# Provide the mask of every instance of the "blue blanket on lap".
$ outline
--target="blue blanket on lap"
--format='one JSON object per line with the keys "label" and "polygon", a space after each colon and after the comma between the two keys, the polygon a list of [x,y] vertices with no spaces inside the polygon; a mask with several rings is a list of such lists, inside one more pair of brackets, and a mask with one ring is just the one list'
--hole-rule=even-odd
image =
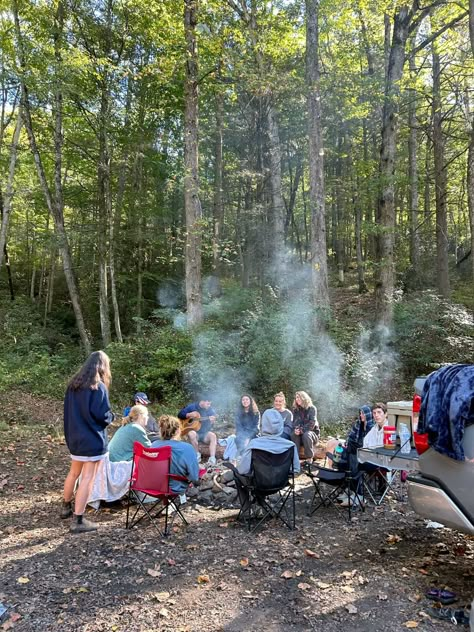
{"label": "blue blanket on lap", "polygon": [[429,445],[438,452],[456,460],[463,461],[465,458],[462,444],[465,426],[474,423],[474,365],[458,364],[444,367],[430,374],[427,379],[423,389],[418,428],[418,433],[428,433],[428,439]]}

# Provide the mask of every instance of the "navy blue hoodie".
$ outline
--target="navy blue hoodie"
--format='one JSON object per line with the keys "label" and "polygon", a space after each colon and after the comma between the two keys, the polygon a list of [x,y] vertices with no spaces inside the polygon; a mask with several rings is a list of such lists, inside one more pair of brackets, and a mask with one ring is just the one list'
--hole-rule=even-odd
{"label": "navy blue hoodie", "polygon": [[93,457],[107,453],[107,438],[106,427],[112,422],[114,417],[111,411],[107,390],[104,384],[100,382],[97,389],[85,388],[77,390],[67,389],[64,402],[64,431],[66,443],[71,454],[75,456]]}

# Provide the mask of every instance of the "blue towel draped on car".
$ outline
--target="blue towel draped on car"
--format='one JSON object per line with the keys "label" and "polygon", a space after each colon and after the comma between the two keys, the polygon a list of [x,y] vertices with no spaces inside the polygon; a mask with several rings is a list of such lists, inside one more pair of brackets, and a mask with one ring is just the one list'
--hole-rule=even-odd
{"label": "blue towel draped on car", "polygon": [[444,367],[430,374],[425,382],[422,394],[422,402],[420,412],[418,428],[418,433],[428,433],[428,439],[429,445],[438,452],[461,462],[465,459],[463,445],[464,430],[466,426],[474,423],[474,365],[458,364]]}

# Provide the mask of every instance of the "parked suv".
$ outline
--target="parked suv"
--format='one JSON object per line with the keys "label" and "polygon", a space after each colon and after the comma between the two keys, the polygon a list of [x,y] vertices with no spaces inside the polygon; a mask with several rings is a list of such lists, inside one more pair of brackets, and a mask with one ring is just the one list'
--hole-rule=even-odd
{"label": "parked suv", "polygon": [[[410,504],[419,515],[469,534],[474,535],[474,423],[465,427],[463,444],[466,460],[460,461],[452,459],[436,451],[428,445],[428,436],[415,433],[415,443],[419,456],[419,472],[408,477],[408,496]],[[421,404],[421,397],[426,378],[416,378],[415,383],[415,394],[413,400],[413,427],[416,428]]]}

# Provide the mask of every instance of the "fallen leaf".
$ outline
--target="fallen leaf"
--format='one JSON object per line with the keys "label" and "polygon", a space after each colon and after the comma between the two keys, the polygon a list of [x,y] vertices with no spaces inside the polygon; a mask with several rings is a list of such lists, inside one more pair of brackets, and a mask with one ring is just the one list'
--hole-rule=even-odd
{"label": "fallen leaf", "polygon": [[298,588],[303,591],[305,591],[311,589],[311,585],[307,583],[302,582],[298,584]]}
{"label": "fallen leaf", "polygon": [[341,589],[342,591],[347,593],[351,593],[355,592],[354,588],[350,586],[342,586]]}
{"label": "fallen leaf", "polygon": [[26,584],[30,582],[30,579],[27,577],[20,577],[17,579],[17,583],[22,584]]}
{"label": "fallen leaf", "polygon": [[317,553],[309,549],[305,549],[305,555],[309,557],[319,559],[320,557],[321,556]]}
{"label": "fallen leaf", "polygon": [[155,594],[155,598],[156,598],[158,602],[162,603],[167,601],[169,599],[170,595],[170,593],[168,592],[160,592]]}
{"label": "fallen leaf", "polygon": [[403,625],[408,628],[414,628],[418,627],[419,623],[415,621],[411,620],[404,622]]}
{"label": "fallen leaf", "polygon": [[76,589],[77,594],[78,593],[87,593],[91,591],[86,587],[83,586]]}
{"label": "fallen leaf", "polygon": [[427,570],[422,568],[423,569],[419,569],[419,572],[424,575],[428,575],[429,574]]}
{"label": "fallen leaf", "polygon": [[169,611],[165,608],[161,608],[159,612],[159,615],[164,618],[168,618],[169,616]]}
{"label": "fallen leaf", "polygon": [[358,610],[356,606],[352,604],[348,604],[347,606],[346,604],[346,609],[349,614],[357,614],[358,612]]}
{"label": "fallen leaf", "polygon": [[249,561],[248,558],[242,558],[240,561],[240,565],[243,567],[247,567],[249,565]]}
{"label": "fallen leaf", "polygon": [[150,576],[155,577],[155,578],[161,576],[161,574],[160,570],[152,569],[148,569],[147,572]]}
{"label": "fallen leaf", "polygon": [[324,582],[317,582],[317,585],[320,589],[325,590],[330,588],[331,586],[332,585]]}
{"label": "fallen leaf", "polygon": [[386,601],[388,598],[389,597],[385,594],[379,594],[378,597],[379,600],[382,601]]}
{"label": "fallen leaf", "polygon": [[176,561],[174,559],[168,558],[167,561],[168,565],[173,566],[177,565],[176,564]]}
{"label": "fallen leaf", "polygon": [[209,583],[210,581],[210,579],[208,575],[199,575],[197,578],[198,583],[201,584]]}
{"label": "fallen leaf", "polygon": [[296,577],[300,577],[303,573],[303,571],[301,570],[297,570],[299,571],[296,571],[295,575]]}
{"label": "fallen leaf", "polygon": [[286,571],[283,571],[280,577],[286,579],[291,579],[295,577],[294,572],[293,572],[289,570],[284,570]]}
{"label": "fallen leaf", "polygon": [[8,484],[8,480],[6,479],[2,479],[4,480],[0,481],[0,490],[3,490],[6,485]]}
{"label": "fallen leaf", "polygon": [[402,539],[399,535],[389,534],[386,540],[389,544],[394,544],[401,541]]}

